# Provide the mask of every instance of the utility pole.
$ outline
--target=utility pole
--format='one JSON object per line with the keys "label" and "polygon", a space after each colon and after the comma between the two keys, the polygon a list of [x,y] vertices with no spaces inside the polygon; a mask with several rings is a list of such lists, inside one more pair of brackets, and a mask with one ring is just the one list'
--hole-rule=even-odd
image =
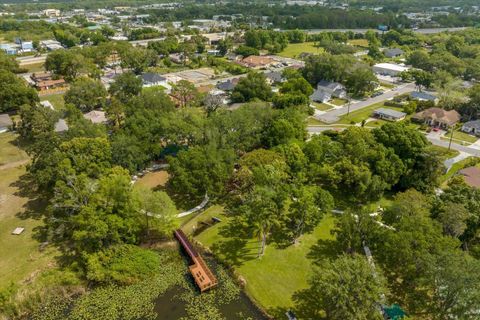
{"label": "utility pole", "polygon": [[453,137],[453,134],[455,130],[455,125],[452,125],[450,128],[451,132],[450,136],[448,149],[449,151],[451,150],[451,146]]}

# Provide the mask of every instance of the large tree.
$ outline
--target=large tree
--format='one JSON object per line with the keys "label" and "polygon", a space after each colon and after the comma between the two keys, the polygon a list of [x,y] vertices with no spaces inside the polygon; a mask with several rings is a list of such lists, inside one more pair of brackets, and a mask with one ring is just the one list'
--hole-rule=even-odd
{"label": "large tree", "polygon": [[257,99],[265,101],[270,101],[273,95],[271,89],[270,85],[267,84],[265,75],[263,73],[255,72],[251,72],[246,77],[241,79],[237,85],[232,93],[232,100],[235,102],[248,102],[254,99]]}
{"label": "large tree", "polygon": [[65,103],[69,103],[72,104],[83,112],[88,112],[94,109],[97,109],[105,107],[107,98],[107,91],[103,85],[100,81],[91,79],[86,77],[81,77],[74,82],[66,93],[64,97]]}
{"label": "large tree", "polygon": [[326,319],[335,320],[354,319],[361,320],[384,319],[379,307],[383,295],[387,293],[386,283],[379,268],[373,269],[365,257],[356,255],[352,256],[344,255],[336,260],[330,261],[326,261],[318,268],[314,269],[314,274],[309,280],[309,288],[295,294],[294,299],[296,303],[299,315],[307,319]]}
{"label": "large tree", "polygon": [[116,79],[111,85],[109,89],[109,93],[114,96],[120,101],[124,103],[128,102],[131,98],[138,95],[142,90],[142,80],[130,72],[126,72],[114,78]]}
{"label": "large tree", "polygon": [[17,110],[21,106],[26,104],[29,105],[35,105],[39,100],[37,93],[33,88],[27,86],[22,79],[18,77],[14,74],[9,71],[5,70],[0,70],[0,112],[4,112]]}

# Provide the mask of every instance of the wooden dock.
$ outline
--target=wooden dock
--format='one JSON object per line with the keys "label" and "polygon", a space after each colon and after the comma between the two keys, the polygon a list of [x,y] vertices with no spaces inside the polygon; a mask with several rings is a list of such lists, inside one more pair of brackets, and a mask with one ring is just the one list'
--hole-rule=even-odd
{"label": "wooden dock", "polygon": [[179,229],[174,232],[175,237],[179,242],[189,256],[193,264],[188,267],[195,281],[201,292],[203,292],[215,287],[218,283],[217,279],[206,264],[201,256],[193,246],[186,236],[182,230]]}

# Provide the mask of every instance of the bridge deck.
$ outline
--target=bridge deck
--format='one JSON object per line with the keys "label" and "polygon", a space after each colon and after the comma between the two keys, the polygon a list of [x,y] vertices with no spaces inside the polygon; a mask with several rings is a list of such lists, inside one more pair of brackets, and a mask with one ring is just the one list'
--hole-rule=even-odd
{"label": "bridge deck", "polygon": [[193,263],[189,268],[190,271],[197,285],[200,289],[202,293],[203,292],[214,287],[218,284],[218,280],[209,268],[199,253],[198,253],[182,230],[179,229],[175,231],[174,235],[190,257]]}

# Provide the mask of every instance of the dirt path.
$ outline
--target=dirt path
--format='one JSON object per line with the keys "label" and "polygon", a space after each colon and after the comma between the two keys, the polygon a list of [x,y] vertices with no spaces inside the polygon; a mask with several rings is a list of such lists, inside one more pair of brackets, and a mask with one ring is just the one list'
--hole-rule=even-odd
{"label": "dirt path", "polygon": [[15,168],[26,164],[31,160],[29,159],[24,159],[26,160],[22,160],[5,164],[4,165],[0,165],[0,170],[5,170]]}

